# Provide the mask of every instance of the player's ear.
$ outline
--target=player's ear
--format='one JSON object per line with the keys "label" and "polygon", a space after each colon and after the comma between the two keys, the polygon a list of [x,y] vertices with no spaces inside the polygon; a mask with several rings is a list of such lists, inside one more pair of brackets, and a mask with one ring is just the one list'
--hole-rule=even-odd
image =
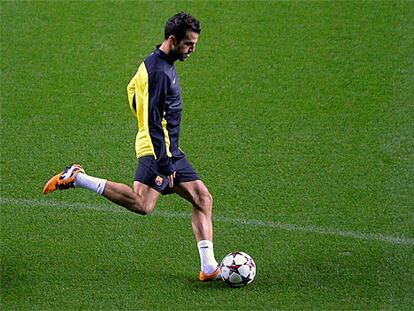
{"label": "player's ear", "polygon": [[172,46],[176,46],[177,44],[177,40],[175,36],[174,35],[170,35],[168,38],[168,39],[170,42]]}

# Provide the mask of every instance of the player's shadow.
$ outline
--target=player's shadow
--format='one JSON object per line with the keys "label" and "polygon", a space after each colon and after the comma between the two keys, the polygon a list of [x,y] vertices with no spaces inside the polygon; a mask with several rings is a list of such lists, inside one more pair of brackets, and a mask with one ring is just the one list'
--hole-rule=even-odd
{"label": "player's shadow", "polygon": [[186,283],[190,286],[197,289],[205,289],[212,290],[217,289],[221,290],[226,289],[230,289],[232,288],[223,281],[219,280],[214,281],[202,282],[199,280],[195,278],[186,278]]}

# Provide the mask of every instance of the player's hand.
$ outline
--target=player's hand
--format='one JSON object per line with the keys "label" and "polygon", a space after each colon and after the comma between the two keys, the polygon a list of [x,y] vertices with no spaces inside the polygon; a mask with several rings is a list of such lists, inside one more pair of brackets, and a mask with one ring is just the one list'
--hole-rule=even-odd
{"label": "player's hand", "polygon": [[173,188],[174,184],[174,178],[176,177],[176,173],[175,171],[170,175],[168,176],[169,182],[169,187],[172,188]]}

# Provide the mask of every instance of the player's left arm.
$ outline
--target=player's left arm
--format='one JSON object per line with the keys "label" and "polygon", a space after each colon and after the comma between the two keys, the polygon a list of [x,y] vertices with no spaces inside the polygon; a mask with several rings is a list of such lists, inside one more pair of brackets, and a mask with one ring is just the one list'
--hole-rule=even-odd
{"label": "player's left arm", "polygon": [[160,173],[166,176],[173,176],[176,169],[174,164],[167,153],[167,148],[165,138],[164,129],[162,123],[165,110],[165,106],[168,90],[171,84],[170,78],[163,72],[154,72],[150,74],[148,91],[149,89],[148,110],[148,122],[149,132],[153,146],[157,164]]}

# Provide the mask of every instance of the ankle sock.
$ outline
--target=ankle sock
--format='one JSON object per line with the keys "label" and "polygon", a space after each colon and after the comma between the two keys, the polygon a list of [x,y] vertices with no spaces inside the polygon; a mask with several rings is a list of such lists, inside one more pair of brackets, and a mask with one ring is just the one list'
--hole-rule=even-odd
{"label": "ankle sock", "polygon": [[208,240],[202,240],[197,243],[201,262],[201,269],[204,273],[209,274],[213,273],[216,269],[218,264],[216,260],[214,255],[213,242]]}
{"label": "ankle sock", "polygon": [[76,176],[75,179],[74,186],[84,188],[95,192],[101,195],[102,195],[103,191],[104,191],[107,180],[94,177],[88,175],[84,173],[79,172]]}

